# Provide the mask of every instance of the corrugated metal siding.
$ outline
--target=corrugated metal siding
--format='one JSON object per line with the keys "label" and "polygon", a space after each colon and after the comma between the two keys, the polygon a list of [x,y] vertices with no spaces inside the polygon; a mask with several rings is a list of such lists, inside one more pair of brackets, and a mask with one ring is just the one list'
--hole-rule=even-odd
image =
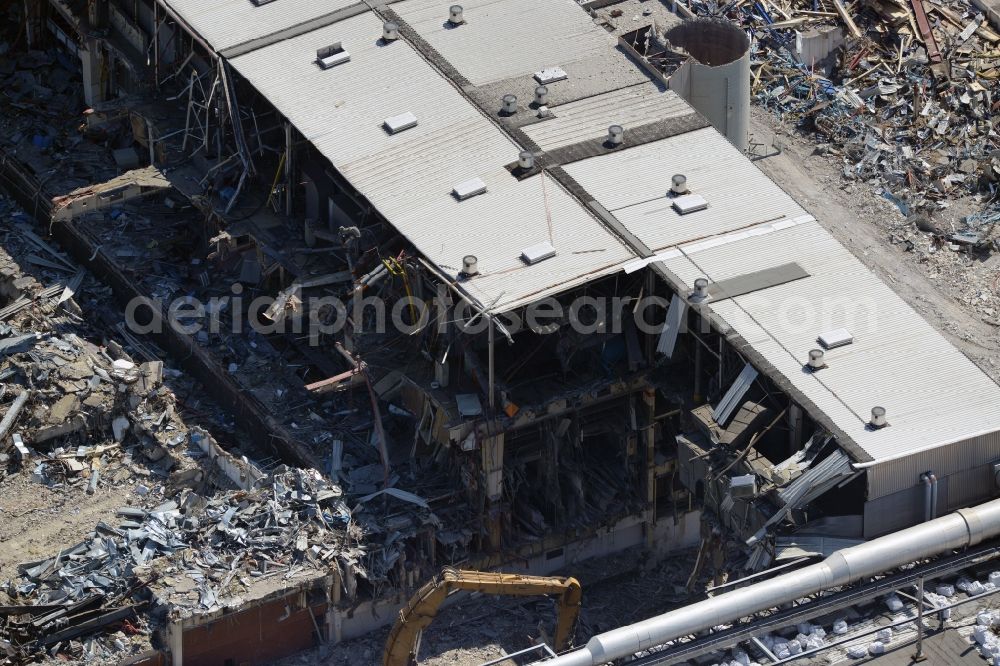
{"label": "corrugated metal siding", "polygon": [[393,9],[464,76],[475,86],[518,76],[529,76],[545,67],[562,66],[572,62],[606,54],[616,40],[594,24],[589,15],[572,0],[463,0],[465,24],[456,28],[447,24],[449,3],[438,0],[408,0],[392,5]]}
{"label": "corrugated metal siding", "polygon": [[174,10],[206,41],[218,51],[266,36],[359,3],[357,0],[280,0],[257,7],[249,0],[162,0],[164,4]]}
{"label": "corrugated metal siding", "polygon": [[[807,213],[713,128],[709,127],[648,144],[567,165],[565,170],[649,247],[655,250],[781,218],[794,218]],[[671,202],[666,196],[674,174],[684,174],[692,191],[704,197],[710,206],[705,210],[681,216],[671,208]]]}
{"label": "corrugated metal siding", "polygon": [[864,506],[864,538],[870,539],[923,522],[925,514],[925,505],[923,485],[913,487],[876,500],[866,502]]}
{"label": "corrugated metal siding", "polygon": [[552,119],[526,126],[522,129],[533,141],[546,151],[605,136],[610,125],[619,124],[626,128],[626,137],[629,128],[690,114],[693,109],[673,91],[662,92],[653,82],[629,87],[554,107]]}
{"label": "corrugated metal siding", "polygon": [[[919,482],[920,475],[931,470],[940,478],[970,471],[970,480],[977,480],[977,485],[967,490],[979,496],[987,495],[995,487],[990,467],[993,462],[1000,461],[1000,431],[973,438],[943,447],[935,448],[871,467],[867,470],[869,499],[877,499]],[[986,470],[983,477],[975,470]]]}
{"label": "corrugated metal siding", "polygon": [[938,516],[949,512],[977,504],[998,495],[994,476],[990,464],[976,468],[957,473],[945,478],[943,483],[939,478]]}
{"label": "corrugated metal siding", "polygon": [[[869,500],[865,505],[865,535],[868,539],[924,521],[926,502],[925,485],[919,481],[887,496]],[[984,502],[998,495],[990,465],[984,465],[944,476],[938,474],[938,517],[957,510]]]}
{"label": "corrugated metal siding", "polygon": [[[233,59],[232,65],[280,110],[383,215],[424,254],[450,274],[458,273],[463,255],[477,255],[482,275],[462,283],[474,298],[501,311],[617,269],[634,255],[553,180],[537,176],[519,181],[502,166],[517,159],[519,148],[402,40],[380,47],[381,21],[367,13]],[[338,39],[352,56],[351,62],[323,71],[313,64],[315,50]],[[549,220],[557,256],[528,267],[518,258],[524,248],[549,239]],[[487,183],[488,193],[460,202],[451,195],[452,186],[476,176]],[[418,126],[391,136],[382,128],[383,119],[408,111],[417,115]],[[389,78],[385,72],[401,73]]]}
{"label": "corrugated metal siding", "polygon": [[850,538],[813,535],[800,535],[796,534],[786,537],[780,536],[775,539],[775,561],[794,559],[806,556],[819,556],[826,557],[839,550],[861,544],[863,540]]}
{"label": "corrugated metal siding", "polygon": [[[872,460],[911,455],[955,441],[1000,430],[1000,388],[817,223],[809,222],[761,236],[751,237],[664,261],[669,269],[689,286],[701,275],[717,281],[795,261],[810,273],[810,277],[724,301],[709,303],[709,307],[751,344],[778,371],[842,429]],[[855,337],[852,345],[826,351],[826,370],[807,374],[802,368],[820,332],[840,327],[847,327]],[[949,455],[973,458],[997,447],[996,436],[949,449]],[[866,428],[872,406],[886,407],[889,427],[873,432]],[[887,494],[902,486],[893,479],[880,493]],[[909,463],[905,457],[887,466],[886,471]],[[904,476],[907,484],[916,480],[912,473]]]}

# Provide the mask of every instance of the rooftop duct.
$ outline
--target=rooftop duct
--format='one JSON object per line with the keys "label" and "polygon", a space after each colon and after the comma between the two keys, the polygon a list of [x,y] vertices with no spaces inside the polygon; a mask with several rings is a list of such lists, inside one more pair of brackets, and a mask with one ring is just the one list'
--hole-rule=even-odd
{"label": "rooftop duct", "polygon": [[715,128],[740,150],[746,151],[749,144],[750,83],[752,79],[750,68],[750,39],[741,28],[725,20],[706,18],[696,18],[684,21],[666,32],[664,37],[673,47],[681,49],[688,55],[688,59],[670,78],[668,86],[709,120]]}
{"label": "rooftop duct", "polygon": [[694,282],[694,289],[690,297],[690,300],[697,302],[706,300],[709,296],[709,281],[705,278],[697,278]]}
{"label": "rooftop duct", "polygon": [[872,407],[870,422],[871,427],[878,429],[878,428],[882,428],[888,425],[886,417],[886,409],[880,406]]}
{"label": "rooftop duct", "polygon": [[507,94],[502,97],[502,102],[501,113],[509,115],[517,114],[517,97],[512,94]]}
{"label": "rooftop duct", "polygon": [[535,88],[535,104],[540,107],[546,105],[548,102],[548,89],[545,85],[540,85]]}
{"label": "rooftop duct", "polygon": [[624,128],[620,125],[611,125],[608,129],[607,143],[613,146],[621,145],[624,141]]}
{"label": "rooftop duct", "polygon": [[671,192],[675,195],[682,195],[688,193],[688,189],[686,176],[681,174],[677,174],[671,177]]}

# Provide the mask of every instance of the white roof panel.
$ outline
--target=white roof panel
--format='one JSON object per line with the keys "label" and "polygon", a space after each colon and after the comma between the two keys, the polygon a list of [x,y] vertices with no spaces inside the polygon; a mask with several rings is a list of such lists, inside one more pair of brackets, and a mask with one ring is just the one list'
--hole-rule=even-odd
{"label": "white roof panel", "polygon": [[267,36],[359,3],[359,0],[276,0],[256,7],[251,0],[160,0],[168,7],[174,11],[218,52],[243,43]]}
{"label": "white roof panel", "polygon": [[[647,144],[565,165],[565,170],[605,208],[614,214],[629,230],[654,251],[682,243],[770,221],[796,218],[807,213],[716,130],[709,127]],[[672,207],[672,199],[667,197],[674,174],[685,174],[691,192],[702,196],[708,203],[708,209],[681,216]]]}
{"label": "white roof panel", "polygon": [[522,127],[525,134],[546,151],[606,136],[609,126],[613,124],[623,125],[627,140],[629,129],[670,118],[688,115],[695,111],[673,91],[662,91],[652,82],[627,87],[558,106],[552,108],[554,118]]}
{"label": "white roof panel", "polygon": [[406,0],[391,5],[392,9],[474,85],[479,86],[492,82],[520,76],[531,78],[536,71],[554,67],[566,69],[569,63],[608,53],[617,40],[594,24],[590,16],[573,0],[462,0],[465,24],[455,27],[447,23],[449,3],[438,0]]}
{"label": "white roof panel", "polygon": [[[756,236],[741,235],[733,242],[682,248],[686,253],[665,260],[666,267],[690,286],[700,276],[717,282],[796,261],[811,276],[730,299],[707,304],[790,382],[841,428],[872,460],[891,459],[1000,429],[1000,388],[814,220]],[[817,335],[835,328],[847,328],[854,337],[852,344],[825,351],[827,368],[811,373],[803,371],[810,350],[817,347]],[[889,426],[878,431],[866,428],[874,406],[886,407]]]}
{"label": "white roof panel", "polygon": [[[497,311],[504,311],[614,271],[634,255],[552,179],[536,176],[519,181],[503,166],[516,160],[520,149],[403,40],[380,45],[381,21],[366,13],[233,59],[231,64],[284,114],[309,141],[408,239],[447,274],[458,275],[464,255],[477,255],[480,274],[462,285],[475,299]],[[338,40],[353,55],[350,62],[324,72],[313,63],[316,49]],[[524,248],[545,241],[553,242],[557,255],[530,267],[519,258]],[[487,185],[487,192],[460,202],[451,193],[456,184],[478,177]],[[408,111],[420,119],[416,126],[393,136],[384,127],[385,118]],[[379,75],[386,72],[405,72],[405,77]]]}

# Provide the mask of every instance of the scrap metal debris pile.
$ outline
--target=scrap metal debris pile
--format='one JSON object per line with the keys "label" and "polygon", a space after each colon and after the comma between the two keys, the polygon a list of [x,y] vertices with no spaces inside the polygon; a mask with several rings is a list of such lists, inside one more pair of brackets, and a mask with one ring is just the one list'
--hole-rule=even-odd
{"label": "scrap metal debris pile", "polygon": [[[224,606],[239,607],[247,597],[268,590],[259,582],[274,578],[278,587],[298,576],[334,574],[348,596],[354,596],[359,578],[382,583],[391,569],[405,560],[399,531],[388,529],[364,509],[366,501],[400,499],[406,507],[417,503],[418,522],[436,521],[426,505],[402,493],[379,493],[361,499],[352,512],[340,487],[324,479],[317,471],[279,467],[269,476],[253,480],[249,490],[233,490],[205,497],[187,488],[168,501],[152,508],[120,507],[117,524],[99,523],[89,537],[45,560],[20,565],[21,581],[6,583],[10,597],[36,605],[0,608],[0,651],[6,650],[8,657],[24,657],[130,617],[137,623],[176,612],[210,611]],[[86,644],[66,643],[67,656],[111,652],[113,646],[88,639]]]}
{"label": "scrap metal debris pile", "polygon": [[[141,622],[135,613],[144,606],[144,602],[132,603],[119,600],[110,601],[99,595],[91,594],[76,602],[45,604],[33,606],[0,606],[0,653],[5,659],[0,663],[11,664],[25,663],[42,651],[58,654],[65,659],[81,661],[99,658],[107,659],[128,650],[129,635],[135,636],[141,633]],[[111,625],[121,625],[126,633],[122,633],[123,638],[118,637],[101,640],[91,637],[79,641],[75,639]]]}
{"label": "scrap metal debris pile", "polygon": [[[137,566],[149,565],[162,577],[156,588],[158,598],[175,606],[210,610],[226,605],[238,606],[247,595],[253,594],[258,582],[273,579],[280,582],[318,572],[333,573],[341,582],[348,598],[355,595],[359,578],[382,584],[402,553],[400,533],[387,529],[358,505],[349,508],[344,491],[314,470],[280,467],[249,490],[232,491],[205,498],[190,490],[151,511],[123,508],[122,538]],[[417,521],[434,521],[433,514],[422,505]]]}
{"label": "scrap metal debris pile", "polygon": [[843,156],[846,177],[874,183],[906,215],[921,209],[929,211],[948,206],[948,199],[965,194],[994,195],[1000,175],[1000,157],[994,125],[999,99],[994,99],[1000,38],[974,6],[963,0],[857,0],[842,5],[841,0],[740,0],[723,4],[692,0],[691,7],[696,14],[721,16],[736,22],[755,37],[751,51],[752,92],[756,101],[805,130],[818,133],[822,148]]}

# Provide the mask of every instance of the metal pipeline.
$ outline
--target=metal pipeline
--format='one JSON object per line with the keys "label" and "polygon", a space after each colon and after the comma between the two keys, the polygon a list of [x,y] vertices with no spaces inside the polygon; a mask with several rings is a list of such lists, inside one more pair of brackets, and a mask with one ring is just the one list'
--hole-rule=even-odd
{"label": "metal pipeline", "polygon": [[930,518],[933,519],[937,517],[938,511],[938,479],[933,472],[927,472],[931,483],[931,509]]}
{"label": "metal pipeline", "polygon": [[921,475],[920,479],[924,486],[924,521],[926,522],[932,519],[933,515],[932,511],[933,503],[933,484],[929,473],[925,473]]}
{"label": "metal pipeline", "polygon": [[976,545],[983,541],[1000,535],[1000,499],[969,508],[833,553],[822,562],[633,624],[594,636],[584,647],[544,662],[545,666],[595,666],[645,650],[677,638],[690,635],[828,589],[844,586],[906,564],[954,550]]}

